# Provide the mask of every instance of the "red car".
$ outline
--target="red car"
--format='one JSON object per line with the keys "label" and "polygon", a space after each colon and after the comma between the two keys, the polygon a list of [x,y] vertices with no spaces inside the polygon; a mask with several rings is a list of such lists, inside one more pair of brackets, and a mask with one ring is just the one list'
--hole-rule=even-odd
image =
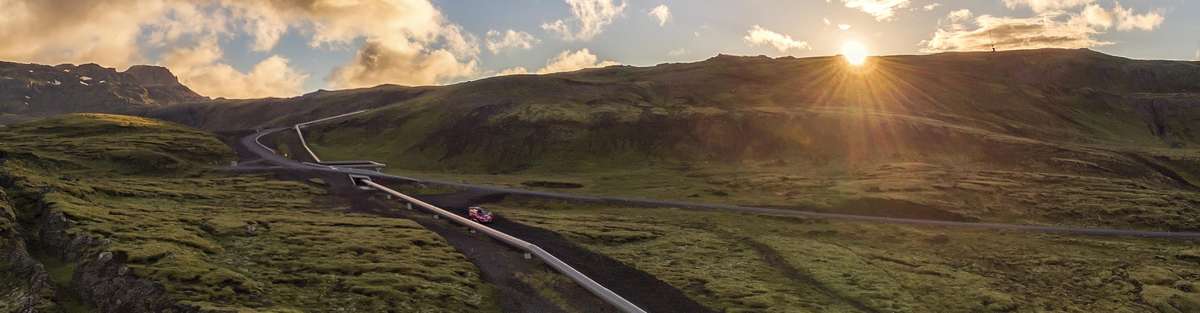
{"label": "red car", "polygon": [[468,219],[469,219],[478,223],[489,223],[493,220],[494,216],[491,212],[486,210],[481,207],[468,207]]}

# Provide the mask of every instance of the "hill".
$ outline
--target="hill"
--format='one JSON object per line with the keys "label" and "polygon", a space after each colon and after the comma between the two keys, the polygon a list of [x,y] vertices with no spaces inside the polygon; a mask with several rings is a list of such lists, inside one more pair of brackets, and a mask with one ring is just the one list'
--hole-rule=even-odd
{"label": "hill", "polygon": [[[1200,123],[1200,64],[1193,62],[1129,60],[1088,50],[1047,50],[876,57],[865,67],[850,67],[837,57],[781,58],[719,56],[702,62],[644,67],[619,66],[548,75],[522,75],[498,77],[432,89],[366,114],[311,129],[309,139],[326,158],[370,158],[390,163],[398,173],[498,184],[537,186],[548,179],[582,187],[578,192],[800,207],[875,214],[917,215],[990,220],[1138,225],[1153,227],[1199,229],[1193,206],[1173,193],[1194,191],[1200,183]],[[1091,190],[1125,190],[1130,185],[1157,192],[1127,197],[1115,206]],[[1070,187],[1072,192],[1049,195],[1037,194],[1050,183]],[[907,206],[924,213],[878,211]],[[1097,209],[1109,213],[1079,220]]]}
{"label": "hill", "polygon": [[72,65],[68,64],[53,66],[0,62],[0,125],[32,117],[47,116],[65,113],[87,112],[98,113],[135,113],[151,108],[186,102],[209,100],[180,83],[175,76],[164,67],[139,65],[122,72],[95,64]]}

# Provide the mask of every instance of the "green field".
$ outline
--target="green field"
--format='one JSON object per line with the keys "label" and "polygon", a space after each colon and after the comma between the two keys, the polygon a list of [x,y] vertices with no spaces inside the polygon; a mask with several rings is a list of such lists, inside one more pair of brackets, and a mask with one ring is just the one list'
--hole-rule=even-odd
{"label": "green field", "polygon": [[1193,312],[1200,309],[1200,251],[1194,242],[1066,236],[998,231],[859,223],[680,210],[615,207],[536,201],[510,201],[489,207],[511,219],[558,232],[570,240],[659,277],[708,307],[729,312]]}
{"label": "green field", "polygon": [[[1171,230],[1200,230],[1200,150],[1195,95],[1200,90],[1193,62],[1128,60],[1088,50],[1040,50],[881,57],[866,71],[848,70],[839,58],[782,58],[720,56],[701,62],[640,67],[615,67],[549,75],[497,77],[443,87],[356,116],[311,127],[305,131],[314,151],[325,159],[370,159],[389,164],[388,172],[408,176],[585,194],[783,207],[847,213],[980,221]],[[543,188],[548,182],[576,188]]]}
{"label": "green field", "polygon": [[[438,236],[411,221],[344,213],[345,206],[325,195],[322,189],[302,183],[278,181],[264,176],[232,176],[210,171],[211,166],[233,158],[229,149],[210,135],[183,127],[146,119],[107,115],[70,115],[0,129],[0,150],[6,157],[0,168],[3,186],[15,206],[15,218],[27,231],[43,227],[35,217],[58,212],[67,218],[70,237],[90,237],[101,243],[81,251],[44,251],[50,258],[59,259],[71,253],[81,253],[83,260],[105,255],[124,261],[130,275],[162,285],[173,300],[212,312],[328,312],[332,311],[473,312],[497,310],[490,292],[473,265]],[[58,289],[69,289],[80,274],[67,274],[80,260],[65,259],[65,265],[49,267]],[[28,242],[45,244],[33,233],[23,233]],[[6,233],[13,231],[9,224],[2,224]]]}

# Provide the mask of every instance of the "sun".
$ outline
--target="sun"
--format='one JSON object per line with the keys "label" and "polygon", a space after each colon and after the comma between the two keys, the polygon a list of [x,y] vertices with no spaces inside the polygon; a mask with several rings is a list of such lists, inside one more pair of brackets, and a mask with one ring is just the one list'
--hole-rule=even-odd
{"label": "sun", "polygon": [[868,52],[866,46],[856,41],[848,41],[842,47],[842,55],[848,63],[855,66],[859,66],[864,64],[868,56]]}

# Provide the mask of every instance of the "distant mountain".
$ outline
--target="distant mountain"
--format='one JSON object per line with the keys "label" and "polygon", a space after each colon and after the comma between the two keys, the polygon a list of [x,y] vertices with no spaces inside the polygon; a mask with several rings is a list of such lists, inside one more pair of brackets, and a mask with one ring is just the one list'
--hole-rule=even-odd
{"label": "distant mountain", "polygon": [[152,108],[181,103],[208,100],[180,83],[170,71],[163,67],[139,65],[122,72],[95,64],[72,65],[68,64],[53,66],[0,62],[0,122],[28,117],[80,112],[125,113],[137,113]]}

